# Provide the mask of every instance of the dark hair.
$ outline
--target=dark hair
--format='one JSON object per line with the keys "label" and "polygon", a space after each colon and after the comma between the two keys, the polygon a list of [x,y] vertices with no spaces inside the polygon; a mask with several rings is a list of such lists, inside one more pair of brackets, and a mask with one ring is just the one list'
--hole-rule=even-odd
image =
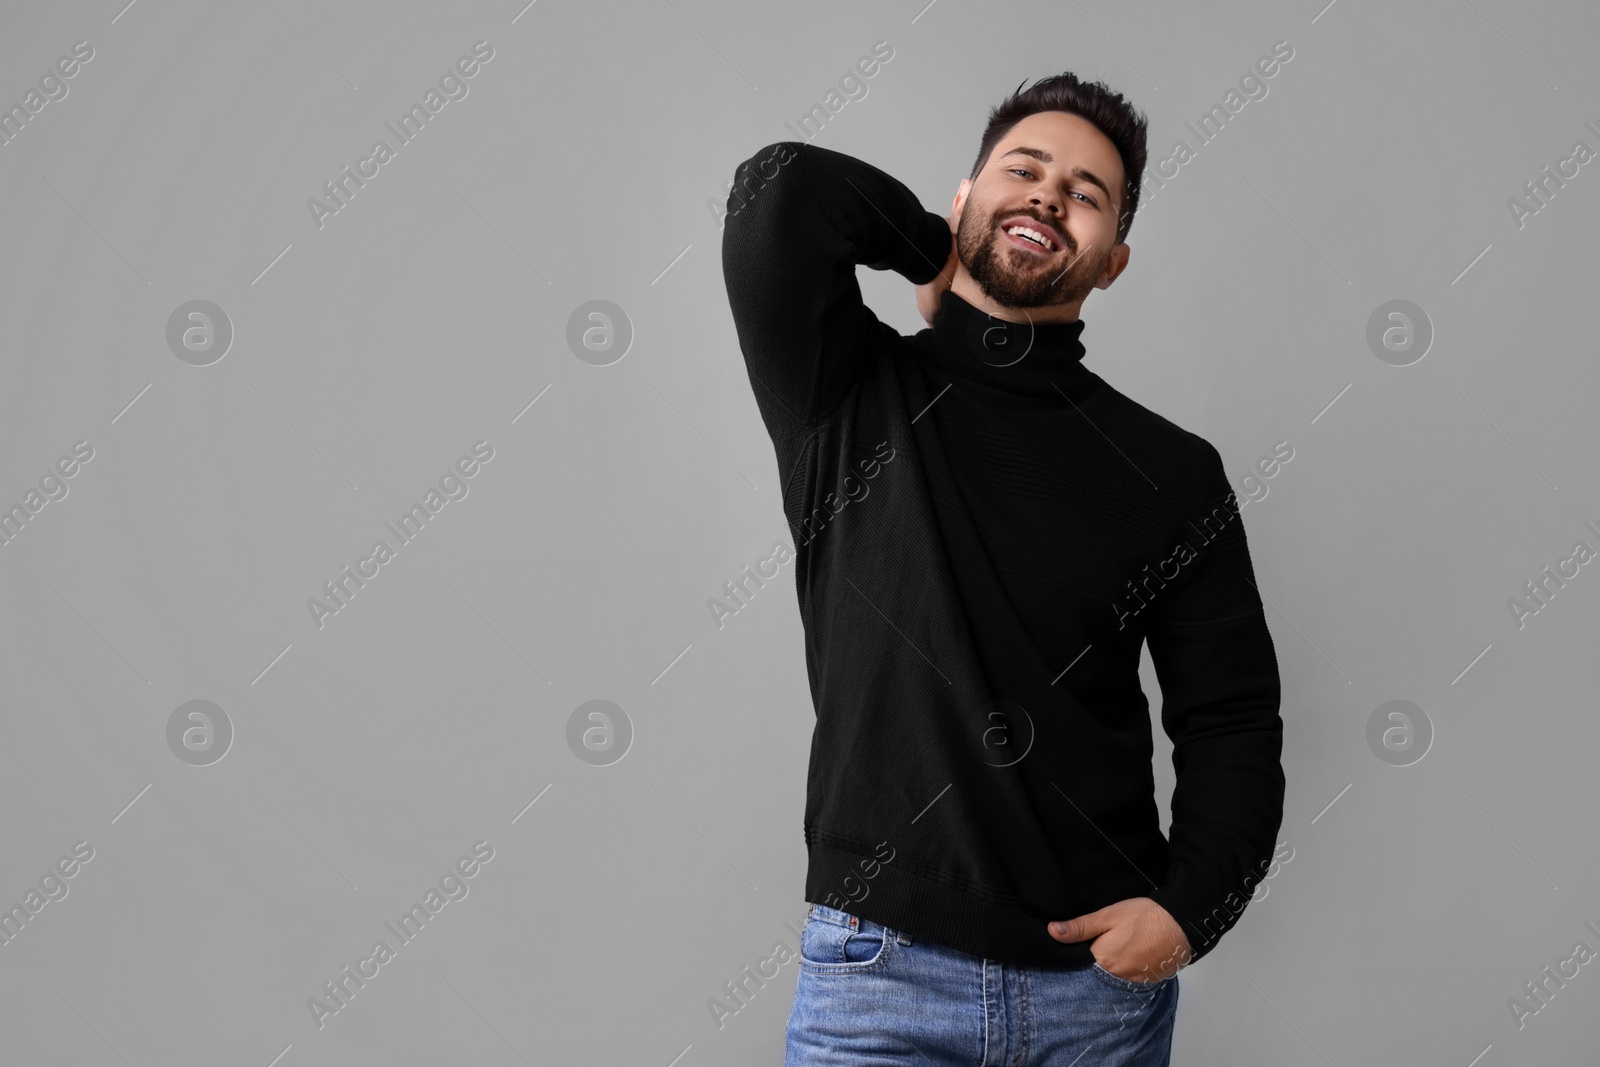
{"label": "dark hair", "polygon": [[1040,80],[1024,92],[1022,86],[991,112],[970,177],[975,180],[998,142],[1023,118],[1043,111],[1062,111],[1080,116],[1097,127],[1116,147],[1124,169],[1123,211],[1118,221],[1116,241],[1124,241],[1137,210],[1147,158],[1146,145],[1147,119],[1119,94],[1100,81],[1085,83],[1069,71]]}

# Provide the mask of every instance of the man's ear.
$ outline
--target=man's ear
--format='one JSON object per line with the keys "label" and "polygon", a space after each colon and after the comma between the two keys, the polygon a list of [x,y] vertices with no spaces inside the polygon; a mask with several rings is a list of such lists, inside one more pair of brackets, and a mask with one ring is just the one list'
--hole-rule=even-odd
{"label": "man's ear", "polygon": [[972,185],[971,179],[962,179],[953,201],[951,215],[959,220]]}
{"label": "man's ear", "polygon": [[1131,254],[1131,248],[1126,242],[1120,242],[1114,247],[1112,255],[1108,259],[1100,279],[1095,283],[1095,287],[1103,290],[1107,289],[1127,267]]}

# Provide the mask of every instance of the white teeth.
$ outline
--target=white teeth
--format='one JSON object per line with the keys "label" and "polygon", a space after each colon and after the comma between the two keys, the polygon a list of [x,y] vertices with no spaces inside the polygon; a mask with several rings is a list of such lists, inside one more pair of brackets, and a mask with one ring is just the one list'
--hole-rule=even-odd
{"label": "white teeth", "polygon": [[1047,236],[1040,232],[1021,225],[1013,227],[1006,231],[1008,234],[1019,235],[1035,241],[1048,249],[1054,248],[1052,243]]}

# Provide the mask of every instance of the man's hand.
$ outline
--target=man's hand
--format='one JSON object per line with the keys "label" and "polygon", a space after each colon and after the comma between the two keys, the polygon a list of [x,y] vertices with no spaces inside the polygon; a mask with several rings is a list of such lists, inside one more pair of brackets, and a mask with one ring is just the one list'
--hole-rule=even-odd
{"label": "man's hand", "polygon": [[916,287],[916,298],[918,310],[930,327],[934,325],[934,318],[939,309],[942,293],[950,288],[960,261],[955,238],[957,224],[952,214],[945,219],[950,228],[952,236],[950,254],[939,275],[930,281]]}
{"label": "man's hand", "polygon": [[1061,942],[1074,943],[1092,939],[1091,950],[1100,966],[1112,974],[1132,981],[1155,982],[1169,977],[1190,960],[1192,951],[1187,938],[1174,918],[1160,905],[1148,897],[1137,897],[1120,901],[1098,910],[1063,922],[1052,922],[1047,927],[1052,937]]}

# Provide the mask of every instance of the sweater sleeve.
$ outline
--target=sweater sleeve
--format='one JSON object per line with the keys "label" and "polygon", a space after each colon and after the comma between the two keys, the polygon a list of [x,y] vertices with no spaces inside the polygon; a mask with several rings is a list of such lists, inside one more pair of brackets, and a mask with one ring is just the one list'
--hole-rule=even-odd
{"label": "sweater sleeve", "polygon": [[768,429],[793,433],[827,417],[863,373],[869,356],[881,350],[885,336],[899,336],[864,304],[855,273],[857,264],[895,271],[917,285],[933,279],[948,259],[952,236],[945,218],[924,209],[908,187],[875,166],[835,151],[793,141],[770,144],[737,167],[724,221],[722,260],[728,298],[750,381]]}
{"label": "sweater sleeve", "polygon": [[1150,896],[1176,918],[1191,944],[1191,963],[1205,956],[1240,917],[1270,861],[1282,819],[1286,780],[1281,765],[1280,680],[1274,646],[1255,585],[1241,514],[1216,450],[1206,443],[1209,497],[1186,530],[1185,539],[1197,552],[1153,599],[1147,641],[1162,693],[1161,725],[1173,744],[1174,783],[1167,878]]}

